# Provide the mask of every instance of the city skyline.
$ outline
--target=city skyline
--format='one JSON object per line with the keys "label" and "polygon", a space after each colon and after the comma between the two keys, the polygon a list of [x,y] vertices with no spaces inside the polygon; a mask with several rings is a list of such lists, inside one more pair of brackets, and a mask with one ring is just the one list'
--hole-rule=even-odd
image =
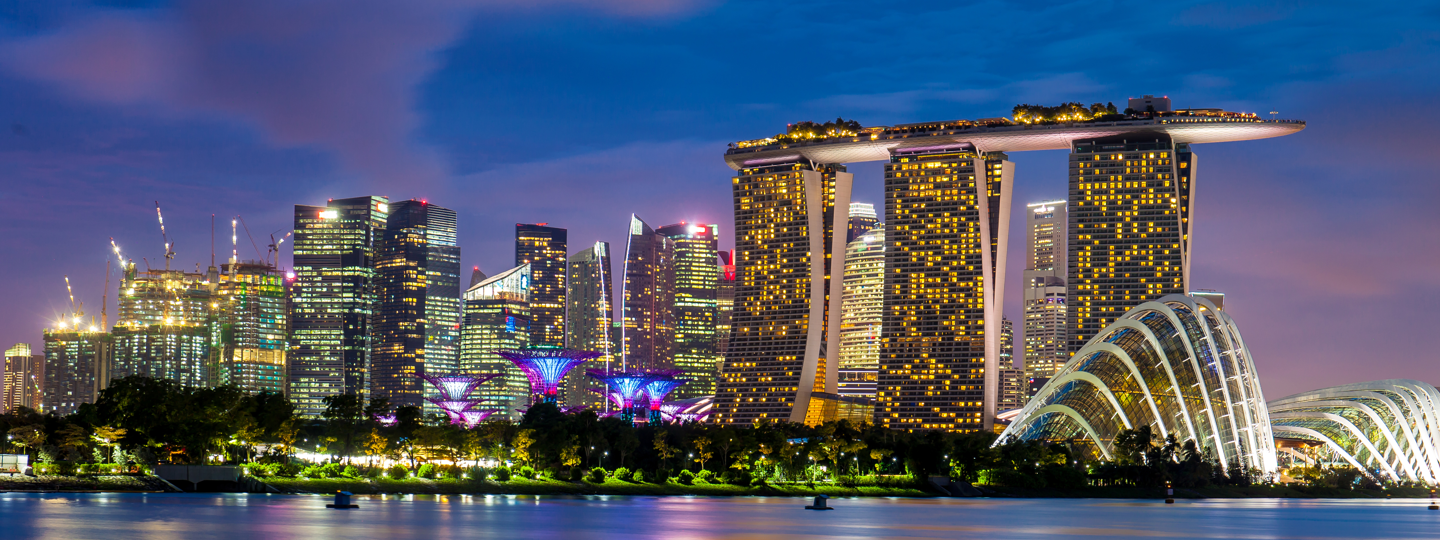
{"label": "city skyline", "polygon": [[[717,77],[737,61],[700,41],[742,28],[744,8],[665,3],[625,10],[600,7],[569,14],[543,8],[521,14],[500,8],[443,8],[446,16],[475,26],[425,20],[426,40],[406,41],[413,30],[386,34],[382,44],[403,43],[400,58],[430,60],[397,80],[351,65],[349,84],[327,86],[300,101],[273,86],[244,87],[252,98],[172,81],[232,80],[191,66],[156,59],[163,75],[136,73],[118,83],[76,64],[87,38],[112,36],[117,23],[204,26],[192,13],[151,20],[143,10],[66,6],[0,14],[17,28],[0,46],[26,51],[35,62],[6,61],[0,68],[10,112],[3,197],[18,209],[4,223],[12,256],[35,262],[0,269],[6,313],[0,315],[0,347],[23,342],[39,349],[40,328],[67,309],[61,276],[70,276],[89,313],[97,313],[110,237],[142,265],[163,266],[163,250],[151,206],[160,200],[177,244],[176,265],[187,272],[208,259],[210,214],[245,216],[258,248],[241,250],[241,259],[260,259],[270,232],[291,229],[290,206],[380,193],[394,200],[428,198],[461,214],[462,267],[479,266],[491,276],[512,267],[510,223],[550,222],[571,231],[570,245],[623,244],[622,221],[633,212],[661,222],[719,223],[720,250],[733,247],[727,172],[714,153],[728,141],[780,131],[785,123],[845,116],[869,125],[1006,115],[1015,103],[1114,102],[1144,94],[1168,95],[1186,107],[1220,107],[1310,120],[1306,133],[1280,140],[1204,146],[1206,181],[1199,189],[1192,287],[1225,291],[1232,315],[1245,326],[1259,371],[1270,376],[1277,396],[1354,381],[1353,358],[1366,357],[1375,376],[1440,380],[1422,345],[1409,341],[1348,338],[1396,321],[1402,335],[1434,322],[1421,308],[1440,294],[1428,275],[1437,262],[1432,232],[1440,225],[1423,204],[1437,195],[1424,156],[1436,137],[1423,128],[1440,116],[1428,99],[1436,85],[1434,44],[1406,33],[1434,17],[1415,6],[1374,14],[1335,7],[1149,6],[1145,11],[1113,6],[1082,14],[1112,21],[1103,28],[1055,28],[1044,43],[1070,43],[1096,57],[1086,62],[1027,39],[1005,50],[986,44],[976,57],[993,58],[946,79],[919,73],[924,62],[954,62],[927,52],[902,62],[841,53],[835,44],[822,45],[814,88],[759,92]],[[1016,204],[1065,198],[1064,152],[1017,154]],[[767,15],[760,32],[788,26],[758,46],[784,49],[805,46],[823,26],[784,8],[755,6]],[[541,39],[593,17],[612,23],[521,53],[523,61],[497,61],[484,52]],[[1180,21],[1165,27],[1171,39],[1224,44],[1198,56],[1144,48],[1157,30],[1144,19]],[[879,166],[855,164],[855,201],[881,204]],[[304,83],[327,56],[309,54],[277,68],[276,85]],[[834,17],[855,16],[857,37],[874,36],[900,11],[862,17],[855,6],[837,5]],[[383,87],[359,106],[322,99],[356,86]],[[350,130],[321,120],[365,116],[369,111],[391,123]],[[1007,282],[1005,314],[1019,324],[1021,279]],[[384,17],[365,10],[343,24],[385,29]],[[1066,21],[1082,12],[1061,5],[1026,14]],[[902,14],[925,25],[955,16],[954,10]],[[599,61],[588,50],[641,52],[638,59]],[[1343,19],[1357,23],[1341,37],[1312,30]],[[970,16],[1017,17],[1012,7],[986,6]],[[1337,159],[1334,147],[1377,158],[1379,164]],[[1023,268],[1018,234],[1012,234],[1010,269]],[[275,7],[231,6],[228,10],[273,10],[256,20],[283,20]],[[492,88],[478,71],[510,79],[516,86]],[[686,44],[678,50],[644,46],[657,38]],[[1298,302],[1303,313],[1332,313],[1317,319],[1288,316]],[[545,197],[522,197],[527,186],[545,185]],[[296,109],[328,112],[309,124]],[[492,33],[498,19],[514,23],[511,30]],[[647,25],[649,34],[620,28],[635,23]],[[1281,51],[1269,44],[1278,38],[1292,43]],[[216,251],[226,251],[222,224]]]}

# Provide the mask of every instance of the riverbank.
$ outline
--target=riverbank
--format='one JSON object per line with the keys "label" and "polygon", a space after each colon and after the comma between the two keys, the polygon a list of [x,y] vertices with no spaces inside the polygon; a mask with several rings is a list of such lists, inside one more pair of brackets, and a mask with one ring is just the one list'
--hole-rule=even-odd
{"label": "riverbank", "polygon": [[823,494],[834,497],[934,497],[934,493],[914,488],[869,486],[851,487],[816,483],[813,488],[805,484],[769,484],[745,487],[725,484],[634,483],[610,478],[599,484],[586,481],[574,482],[545,479],[514,478],[505,482],[452,479],[356,479],[338,478],[316,479],[267,477],[261,480],[283,492],[294,493],[333,493],[337,491],[349,491],[356,494],[515,494],[538,495],[649,495],[656,496],[679,495],[730,496],[813,496]]}
{"label": "riverbank", "polygon": [[[1253,485],[1248,487],[1230,486],[1210,486],[1192,489],[1177,488],[1173,491],[1176,499],[1234,499],[1253,498],[1346,499],[1425,498],[1430,496],[1429,488],[1409,487],[1396,487],[1385,489],[1353,489],[1292,485]],[[1069,489],[1043,488],[1030,489],[998,486],[983,486],[988,496],[1012,498],[1102,498],[1125,499],[1165,499],[1164,488],[1110,487],[1091,486]]]}
{"label": "riverbank", "polygon": [[44,476],[0,475],[0,491],[9,492],[159,492],[176,491],[174,487],[157,477],[143,475],[89,476]]}

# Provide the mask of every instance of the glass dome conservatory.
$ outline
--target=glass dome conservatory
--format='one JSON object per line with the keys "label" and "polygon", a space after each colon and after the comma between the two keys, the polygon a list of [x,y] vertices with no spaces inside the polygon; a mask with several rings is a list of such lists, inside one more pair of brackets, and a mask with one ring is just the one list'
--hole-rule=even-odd
{"label": "glass dome conservatory", "polygon": [[1322,389],[1277,399],[1268,405],[1276,437],[1314,443],[1322,449],[1316,455],[1306,455],[1287,449],[1292,461],[1302,461],[1313,464],[1317,459],[1331,464],[1352,466],[1377,480],[1412,481],[1434,484],[1440,476],[1440,421],[1436,417],[1440,394],[1434,386],[1417,380],[1393,379],[1350,384]]}

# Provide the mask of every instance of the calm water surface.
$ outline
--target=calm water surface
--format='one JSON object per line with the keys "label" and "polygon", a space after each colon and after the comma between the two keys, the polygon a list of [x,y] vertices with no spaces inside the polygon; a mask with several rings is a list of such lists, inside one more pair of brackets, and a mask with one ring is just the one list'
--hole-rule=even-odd
{"label": "calm water surface", "polygon": [[1298,538],[1440,538],[1440,511],[1427,511],[1428,501],[1271,500],[1267,499],[1187,501],[1168,506],[1156,501],[1096,500],[942,499],[834,499],[829,513],[802,510],[806,500],[789,498],[630,497],[426,496],[355,497],[360,509],[338,511],[323,508],[328,498],[313,496],[220,494],[44,494],[0,493],[0,538],[102,538],[106,539],[229,538],[364,539],[380,538],[455,539],[681,539],[986,538],[1224,538],[1247,539]]}

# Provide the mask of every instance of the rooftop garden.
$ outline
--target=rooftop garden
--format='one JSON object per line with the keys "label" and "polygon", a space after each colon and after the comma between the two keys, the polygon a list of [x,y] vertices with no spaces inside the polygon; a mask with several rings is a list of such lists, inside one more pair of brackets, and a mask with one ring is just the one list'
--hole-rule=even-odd
{"label": "rooftop garden", "polygon": [[789,143],[837,137],[857,136],[864,130],[863,126],[855,120],[846,120],[837,116],[836,120],[822,124],[810,121],[803,121],[787,125],[787,131],[769,138],[736,142],[735,147],[743,148],[781,143]]}
{"label": "rooftop garden", "polygon": [[1012,110],[1012,117],[1015,122],[1021,124],[1047,124],[1071,122],[1109,121],[1125,119],[1118,111],[1113,103],[1094,103],[1087,107],[1078,102],[1069,102],[1054,106],[1048,106],[1024,104],[1016,105]]}

